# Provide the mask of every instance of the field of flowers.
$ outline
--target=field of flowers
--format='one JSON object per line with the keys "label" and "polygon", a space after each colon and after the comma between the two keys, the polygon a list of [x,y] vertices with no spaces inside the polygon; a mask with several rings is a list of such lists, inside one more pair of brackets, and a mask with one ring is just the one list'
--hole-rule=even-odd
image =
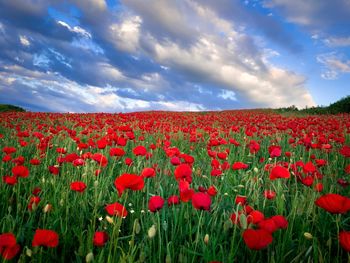
{"label": "field of flowers", "polygon": [[350,262],[350,115],[296,116],[284,116],[264,111],[225,111],[192,113],[154,112],[119,114],[0,113],[0,257],[2,261],[29,262],[268,262]]}

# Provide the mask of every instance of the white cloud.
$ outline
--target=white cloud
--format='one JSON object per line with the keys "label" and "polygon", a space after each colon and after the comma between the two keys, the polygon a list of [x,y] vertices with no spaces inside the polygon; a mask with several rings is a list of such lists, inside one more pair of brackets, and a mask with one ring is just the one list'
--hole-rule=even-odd
{"label": "white cloud", "polygon": [[226,100],[238,101],[237,100],[237,99],[234,92],[232,91],[227,90],[223,90],[219,93],[218,97],[222,98]]}
{"label": "white cloud", "polygon": [[[154,61],[178,73],[188,81],[195,83],[208,83],[212,86],[223,87],[228,91],[238,94],[256,106],[262,106],[279,107],[293,104],[299,107],[315,105],[313,99],[304,86],[305,77],[273,65],[269,62],[269,58],[280,54],[276,51],[257,45],[253,38],[244,33],[241,27],[234,25],[233,22],[220,17],[216,12],[196,1],[185,1],[178,5],[157,1],[145,4],[139,4],[133,0],[127,0],[123,3],[131,6],[138,16],[126,17],[124,21],[111,26],[112,31],[116,32],[115,42],[118,47],[131,52],[138,52],[142,51]],[[176,23],[170,23],[168,17],[160,14],[156,10],[172,6],[171,12],[176,14],[181,12]],[[175,36],[159,37],[159,29],[151,26],[155,20]],[[189,37],[183,32],[197,32],[196,37]],[[129,32],[136,32],[131,36],[117,32]],[[182,36],[182,40],[178,41],[177,36]],[[128,30],[121,30],[126,25]],[[186,25],[180,28],[181,23]]]}
{"label": "white cloud", "polygon": [[138,16],[129,16],[124,19],[121,24],[115,23],[110,25],[109,29],[110,36],[112,41],[118,49],[129,52],[135,52],[139,46],[140,30],[140,26],[142,22],[141,18]]}
{"label": "white cloud", "polygon": [[350,47],[350,37],[331,37],[324,40],[325,44],[331,47]]}
{"label": "white cloud", "polygon": [[91,38],[91,33],[84,29],[78,26],[71,27],[70,25],[63,21],[57,21],[57,25],[58,24],[68,29],[69,31],[74,32],[82,36],[87,38]]}
{"label": "white cloud", "polygon": [[343,55],[335,52],[331,52],[329,53],[319,54],[316,58],[317,62],[318,62],[323,65],[324,69],[323,71],[324,71],[321,75],[322,78],[329,80],[333,80],[338,78],[340,74],[350,73],[350,60],[346,59],[347,58]]}
{"label": "white cloud", "polygon": [[26,36],[22,35],[19,36],[20,41],[23,46],[30,46],[30,42]]}

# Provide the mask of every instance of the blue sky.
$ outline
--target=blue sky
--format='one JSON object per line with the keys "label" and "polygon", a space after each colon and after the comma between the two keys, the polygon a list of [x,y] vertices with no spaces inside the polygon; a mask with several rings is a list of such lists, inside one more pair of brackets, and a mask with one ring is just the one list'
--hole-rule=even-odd
{"label": "blue sky", "polygon": [[48,0],[0,0],[0,102],[18,105],[32,111],[75,112],[122,112],[152,110],[194,111],[270,107],[327,105],[349,94],[350,72],[350,0],[293,0],[215,0],[120,0],[74,0],[70,1]]}

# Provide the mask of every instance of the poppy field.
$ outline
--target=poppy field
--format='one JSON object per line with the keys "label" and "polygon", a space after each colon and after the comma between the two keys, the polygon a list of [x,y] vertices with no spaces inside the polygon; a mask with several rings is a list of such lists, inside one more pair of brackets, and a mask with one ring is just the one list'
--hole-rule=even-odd
{"label": "poppy field", "polygon": [[17,112],[1,113],[0,124],[0,257],[2,261],[27,262],[325,262],[350,262],[350,115],[285,116],[269,111],[247,111],[213,112],[150,112],[118,114],[72,114]]}

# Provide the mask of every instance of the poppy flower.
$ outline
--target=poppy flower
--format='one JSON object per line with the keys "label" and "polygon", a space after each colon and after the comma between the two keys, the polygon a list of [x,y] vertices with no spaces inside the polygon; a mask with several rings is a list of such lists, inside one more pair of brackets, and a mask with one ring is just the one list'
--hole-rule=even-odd
{"label": "poppy flower", "polygon": [[270,218],[267,218],[267,219],[260,221],[258,224],[259,229],[263,229],[271,233],[275,232],[278,228],[278,227],[274,220]]}
{"label": "poppy flower", "polygon": [[75,159],[72,163],[75,167],[77,166],[81,166],[85,165],[85,161],[83,159],[79,158]]}
{"label": "poppy flower", "polygon": [[10,176],[6,175],[2,177],[3,182],[9,185],[11,185],[11,186],[16,184],[17,182],[17,177],[15,176]]}
{"label": "poppy flower", "polygon": [[115,215],[121,217],[126,217],[128,214],[128,212],[125,207],[121,204],[117,202],[114,203],[106,205],[105,209],[109,215],[113,216]]}
{"label": "poppy flower", "polygon": [[59,168],[55,166],[49,166],[48,168],[50,173],[54,175],[58,175],[59,173]]}
{"label": "poppy flower", "polygon": [[350,231],[341,231],[339,234],[339,242],[342,248],[348,252],[350,252]]}
{"label": "poppy flower", "polygon": [[244,196],[237,195],[235,199],[235,204],[245,205],[247,202],[247,198],[248,197]]}
{"label": "poppy flower", "polygon": [[29,171],[27,167],[23,166],[19,165],[21,166],[16,166],[12,168],[12,172],[14,176],[18,177],[22,177],[24,178],[28,177],[29,173]]}
{"label": "poppy flower", "polygon": [[242,162],[236,162],[232,165],[232,169],[234,170],[238,170],[247,169],[248,167],[248,165]]}
{"label": "poppy flower", "polygon": [[92,159],[96,161],[99,165],[103,167],[107,166],[108,162],[108,159],[103,154],[99,153],[96,153],[92,155]]}
{"label": "poppy flower", "polygon": [[345,145],[340,149],[339,153],[340,151],[340,154],[344,156],[345,157],[350,157],[350,147],[346,145]]}
{"label": "poppy flower", "polygon": [[214,187],[213,185],[209,187],[207,191],[207,193],[211,196],[216,196],[217,192],[218,192],[215,186]]}
{"label": "poppy flower", "polygon": [[331,194],[326,194],[318,198],[315,202],[316,205],[322,208],[328,212],[334,214],[343,214],[347,213],[350,209],[350,198],[338,194],[334,194],[330,193]]}
{"label": "poppy flower", "polygon": [[265,217],[263,213],[257,210],[252,210],[254,211],[251,211],[247,217],[247,222],[250,223],[256,224],[263,220],[264,220]]}
{"label": "poppy flower", "polygon": [[181,162],[181,161],[179,157],[175,156],[171,158],[170,161],[172,165],[176,166],[182,163]]}
{"label": "poppy flower", "polygon": [[306,164],[305,163],[303,167],[303,171],[306,175],[308,173],[312,173],[316,172],[316,168],[312,162],[310,161],[308,162]]}
{"label": "poppy flower", "polygon": [[143,189],[144,185],[144,182],[143,177],[139,176],[135,174],[123,174],[117,178],[116,179],[114,183],[120,197],[125,189],[129,189],[134,190],[134,191]]}
{"label": "poppy flower", "polygon": [[209,211],[210,210],[211,200],[210,196],[208,194],[200,192],[196,192],[198,193],[194,193],[192,197],[192,204],[195,209],[201,210],[205,210]]}
{"label": "poppy flower", "polygon": [[276,224],[278,228],[285,229],[288,227],[288,222],[286,218],[284,216],[280,215],[274,215],[276,216],[272,216],[271,218]]}
{"label": "poppy flower", "polygon": [[144,146],[138,145],[140,146],[136,146],[133,150],[134,155],[139,156],[145,156],[147,154],[147,150]]}
{"label": "poppy flower", "polygon": [[243,236],[244,241],[248,248],[254,250],[258,250],[266,248],[273,240],[273,238],[270,232],[269,232],[264,229],[258,229],[256,230],[252,229],[248,229],[244,231]]}
{"label": "poppy flower", "polygon": [[160,196],[153,196],[149,199],[148,206],[148,207],[151,212],[155,212],[159,210],[163,207],[164,203],[164,199]]}
{"label": "poppy flower", "polygon": [[280,178],[290,178],[290,174],[287,168],[280,166],[275,166],[271,171],[270,176],[270,180],[274,180]]}
{"label": "poppy flower", "polygon": [[308,187],[312,186],[312,185],[314,181],[314,177],[309,175],[301,179],[302,184]]}
{"label": "poppy flower", "polygon": [[93,245],[99,247],[101,247],[105,245],[105,244],[109,239],[109,237],[107,233],[103,231],[98,231],[94,233],[93,240]]}
{"label": "poppy flower", "polygon": [[268,151],[270,155],[271,158],[277,157],[281,156],[281,151],[282,153],[281,146],[272,145],[268,147]]}
{"label": "poppy flower", "polygon": [[8,162],[12,160],[12,159],[11,155],[5,155],[2,159],[3,162]]}
{"label": "poppy flower", "polygon": [[34,158],[30,160],[30,164],[33,165],[40,165],[41,161],[38,159]]}
{"label": "poppy flower", "polygon": [[173,196],[168,197],[167,202],[169,207],[170,206],[179,204],[180,200],[179,202],[179,197],[175,195],[171,195]]}
{"label": "poppy flower", "polygon": [[10,260],[16,256],[20,250],[20,246],[21,245],[17,244],[16,237],[11,233],[2,233],[4,234],[0,234],[0,253],[2,257],[6,260]]}
{"label": "poppy flower", "polygon": [[6,154],[9,155],[16,152],[16,148],[14,147],[5,147],[7,146],[3,147],[2,151]]}
{"label": "poppy flower", "polygon": [[111,157],[114,156],[120,157],[125,155],[125,153],[124,149],[120,148],[110,148],[110,149],[109,153]]}
{"label": "poppy flower", "polygon": [[192,172],[192,171],[191,167],[187,164],[181,164],[176,167],[174,173],[176,181],[177,180],[184,179],[190,183],[192,182],[192,176],[191,178]]}
{"label": "poppy flower", "polygon": [[148,168],[144,168],[141,173],[141,176],[145,178],[154,177],[155,177],[156,174],[154,168],[152,168],[146,167]]}
{"label": "poppy flower", "polygon": [[275,198],[276,196],[276,192],[275,192],[272,190],[265,190],[264,192],[264,196],[265,198],[270,200]]}
{"label": "poppy flower", "polygon": [[133,164],[133,160],[132,159],[127,157],[126,159],[125,157],[125,161],[124,161],[127,166],[131,166]]}
{"label": "poppy flower", "polygon": [[34,235],[32,242],[32,246],[34,247],[38,246],[53,247],[57,247],[59,243],[59,238],[58,234],[54,231],[53,230],[41,229],[37,229]]}
{"label": "poppy flower", "polygon": [[74,191],[80,192],[80,193],[84,192],[84,191],[86,188],[87,187],[85,183],[80,181],[75,181],[77,182],[72,182],[70,186],[70,189]]}

